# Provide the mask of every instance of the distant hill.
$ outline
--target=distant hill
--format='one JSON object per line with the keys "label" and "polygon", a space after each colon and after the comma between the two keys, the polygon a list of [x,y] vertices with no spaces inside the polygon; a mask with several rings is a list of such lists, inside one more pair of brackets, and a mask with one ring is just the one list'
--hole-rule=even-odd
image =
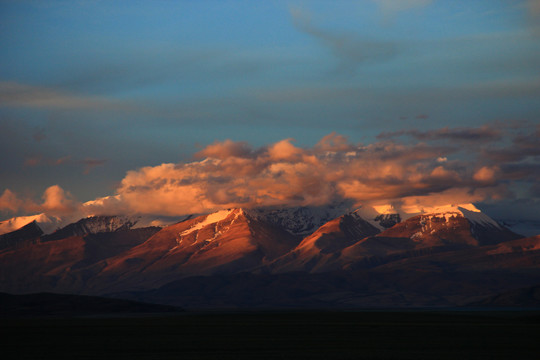
{"label": "distant hill", "polygon": [[151,313],[174,313],[183,311],[182,309],[172,306],[152,304],[134,301],[91,296],[47,293],[42,293],[19,295],[13,295],[5,293],[0,293],[0,318],[13,317],[61,317],[111,315]]}

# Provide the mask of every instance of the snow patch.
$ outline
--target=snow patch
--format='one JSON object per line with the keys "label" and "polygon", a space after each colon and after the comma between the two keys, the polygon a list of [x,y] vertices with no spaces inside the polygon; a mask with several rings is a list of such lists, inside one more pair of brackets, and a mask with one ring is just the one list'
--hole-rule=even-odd
{"label": "snow patch", "polygon": [[14,231],[19,229],[25,226],[34,221],[35,221],[42,230],[46,234],[55,230],[61,225],[62,221],[59,217],[50,216],[50,217],[43,213],[35,215],[15,217],[4,221],[0,222],[0,235]]}
{"label": "snow patch", "polygon": [[191,227],[180,234],[181,236],[185,236],[193,232],[201,229],[208,225],[221,221],[227,218],[233,211],[233,210],[228,209],[230,210],[223,210],[207,215],[202,221],[195,224]]}
{"label": "snow patch", "polygon": [[246,212],[248,216],[255,220],[260,220],[282,228],[294,235],[299,235],[306,236],[311,234],[321,226],[329,221],[339,217],[351,210],[349,204],[342,203],[331,206],[318,206],[300,207],[282,208],[270,207],[249,209]]}
{"label": "snow patch", "polygon": [[435,207],[423,207],[419,213],[437,217],[444,217],[447,223],[452,217],[463,217],[473,224],[484,226],[494,227],[500,229],[502,228],[497,222],[482,212],[472,204],[451,204]]}
{"label": "snow patch", "polygon": [[378,229],[378,230],[382,232],[386,229],[378,222],[374,220],[377,215],[373,216],[373,212],[371,210],[363,208],[362,208],[355,210],[351,215],[363,220],[367,222],[371,225]]}
{"label": "snow patch", "polygon": [[485,226],[489,226],[501,229],[501,226],[494,220],[485,214],[481,212],[477,209],[477,211],[473,211],[466,208],[460,207],[459,208],[459,209],[465,218],[467,218],[470,222],[481,225]]}

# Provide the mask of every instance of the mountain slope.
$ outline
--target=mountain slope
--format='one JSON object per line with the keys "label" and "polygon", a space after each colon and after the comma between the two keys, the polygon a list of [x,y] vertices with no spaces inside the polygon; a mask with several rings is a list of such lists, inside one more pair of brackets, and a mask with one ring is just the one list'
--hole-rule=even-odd
{"label": "mountain slope", "polygon": [[242,209],[221,210],[215,213],[198,217],[164,228],[142,244],[118,256],[107,259],[102,270],[94,283],[95,288],[105,285],[112,288],[136,288],[166,283],[172,279],[195,275],[210,275],[218,273],[231,273],[249,270],[269,261],[291,250],[298,242],[297,238],[289,233],[272,225],[253,218]]}
{"label": "mountain slope", "polygon": [[89,216],[91,217],[84,218],[74,223],[72,223],[50,234],[43,237],[43,241],[51,241],[65,238],[73,236],[83,236],[89,234],[96,234],[102,232],[113,232],[131,229],[138,221],[137,217],[117,216]]}
{"label": "mountain slope", "polygon": [[110,233],[103,233],[69,237],[52,241],[42,242],[38,240],[33,244],[23,247],[13,246],[0,251],[0,291],[16,293],[51,291],[66,292],[78,292],[83,291],[89,278],[94,278],[101,267],[95,265],[107,258],[124,252],[143,242],[153,234],[157,232],[159,228],[143,228],[132,230],[121,231]]}
{"label": "mountain slope", "polygon": [[37,225],[36,221],[32,221],[32,222],[18,229],[8,233],[0,235],[0,250],[11,247],[20,245],[30,240],[34,240],[39,238],[43,233],[42,229]]}
{"label": "mountain slope", "polygon": [[503,293],[488,297],[482,300],[471,303],[470,306],[489,307],[510,307],[533,308],[540,308],[540,285],[530,287],[522,288],[503,292]]}
{"label": "mountain slope", "polygon": [[345,265],[371,258],[395,257],[399,253],[401,257],[414,256],[433,251],[437,252],[469,247],[475,247],[494,244],[521,238],[522,236],[518,235],[503,227],[478,210],[469,210],[462,207],[445,207],[434,213],[418,215],[401,222],[377,235],[365,239],[343,250],[339,260],[340,264]]}
{"label": "mountain slope", "polygon": [[331,266],[332,262],[336,259],[340,251],[366,237],[380,233],[380,229],[371,222],[361,217],[356,211],[339,217],[326,223],[302,241],[294,250],[274,261],[269,267],[273,273],[281,272],[296,271],[316,271],[320,269],[318,268]]}
{"label": "mountain slope", "polygon": [[52,216],[47,216],[45,213],[29,216],[22,216],[16,217],[6,220],[0,222],[0,235],[12,232],[21,228],[33,222],[35,222],[44,233],[48,233],[53,231],[59,227],[62,223],[62,219]]}
{"label": "mountain slope", "polygon": [[268,207],[245,210],[249,215],[253,219],[262,221],[284,230],[294,235],[304,237],[312,233],[327,222],[340,216],[349,211],[351,205],[346,203],[342,203],[329,206],[314,206],[294,207],[282,208]]}

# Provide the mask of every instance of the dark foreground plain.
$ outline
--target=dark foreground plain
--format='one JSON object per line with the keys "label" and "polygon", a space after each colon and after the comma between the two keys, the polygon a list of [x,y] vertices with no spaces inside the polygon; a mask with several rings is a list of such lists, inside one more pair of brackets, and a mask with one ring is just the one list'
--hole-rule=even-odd
{"label": "dark foreground plain", "polygon": [[279,312],[203,313],[189,312],[172,315],[125,317],[19,318],[3,319],[0,323],[3,359],[242,359],[539,359],[540,311],[368,311],[346,312],[311,311],[306,312]]}

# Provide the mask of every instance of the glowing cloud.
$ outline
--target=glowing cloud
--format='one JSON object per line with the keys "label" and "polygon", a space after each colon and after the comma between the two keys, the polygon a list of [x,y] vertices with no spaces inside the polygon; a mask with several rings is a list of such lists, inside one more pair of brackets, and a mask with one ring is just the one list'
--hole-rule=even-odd
{"label": "glowing cloud", "polygon": [[[311,148],[293,146],[293,139],[287,139],[259,148],[253,148],[248,143],[228,140],[211,144],[196,154],[197,161],[175,164],[168,163],[129,171],[120,183],[114,196],[103,197],[83,204],[76,201],[58,185],[47,188],[40,203],[20,197],[6,189],[0,198],[0,210],[11,212],[46,212],[50,214],[112,214],[131,213],[170,216],[205,213],[234,207],[295,206],[318,206],[346,201],[356,205],[389,206],[408,212],[449,204],[464,203],[511,198],[512,193],[507,184],[514,179],[536,179],[537,168],[535,164],[512,163],[522,157],[508,157],[510,162],[494,164],[485,154],[486,150],[474,146],[462,148],[438,145],[439,137],[435,137],[432,143],[400,143],[391,139],[367,145],[349,143],[345,137],[331,132]],[[475,133],[476,129],[459,129],[460,134]],[[445,134],[456,132],[452,129],[444,129]],[[533,153],[527,145],[527,154]],[[522,144],[529,144],[520,137]],[[455,159],[449,162],[448,155]],[[498,148],[503,152],[508,148]]]}
{"label": "glowing cloud", "polygon": [[348,143],[345,137],[333,133],[326,136],[312,148],[302,148],[294,146],[290,138],[255,150],[246,143],[227,140],[211,144],[195,155],[204,160],[178,164],[164,164],[128,172],[118,188],[116,197],[92,204],[93,210],[122,209],[144,214],[181,215],[192,213],[204,213],[232,207],[293,206],[322,205],[347,200],[359,204],[366,203],[397,202],[404,198],[426,201],[428,197],[436,196],[434,202],[447,201],[456,193],[446,194],[460,187],[460,203],[486,198],[475,189],[494,184],[488,180],[489,170],[468,171],[466,165],[439,160],[454,150],[425,144],[406,145],[388,141],[365,146]]}

